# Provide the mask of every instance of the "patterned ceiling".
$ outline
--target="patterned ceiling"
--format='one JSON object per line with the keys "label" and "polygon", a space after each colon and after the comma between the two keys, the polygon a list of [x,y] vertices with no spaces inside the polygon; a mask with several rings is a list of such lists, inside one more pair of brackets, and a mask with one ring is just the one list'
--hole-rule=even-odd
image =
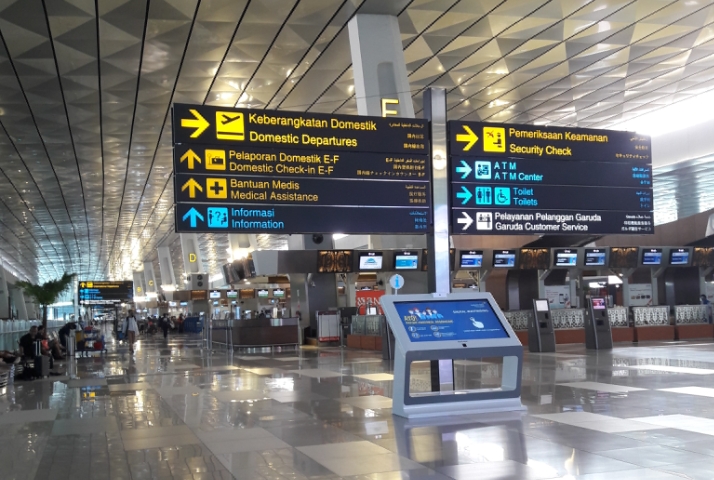
{"label": "patterned ceiling", "polygon": [[[177,238],[173,231],[170,105],[174,102],[356,114],[346,22],[357,12],[398,14],[416,110],[421,111],[421,91],[429,86],[447,87],[450,118],[609,128],[663,106],[714,88],[714,2],[699,0],[98,0],[1,0],[0,9],[0,151],[0,254],[18,275],[42,281],[72,270],[84,278],[126,278],[145,261],[156,261],[156,246],[171,245],[177,274],[183,270]],[[215,274],[228,257],[226,236],[201,236],[207,268]],[[284,237],[259,238],[265,248],[283,245]]]}

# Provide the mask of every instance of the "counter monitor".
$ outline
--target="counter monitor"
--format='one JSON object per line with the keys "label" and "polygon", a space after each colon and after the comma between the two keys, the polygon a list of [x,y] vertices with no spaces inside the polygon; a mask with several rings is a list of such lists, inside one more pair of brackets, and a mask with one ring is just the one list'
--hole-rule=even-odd
{"label": "counter monitor", "polygon": [[606,266],[606,250],[602,248],[586,248],[585,251],[584,266]]}
{"label": "counter monitor", "polygon": [[577,259],[578,255],[577,250],[573,249],[556,249],[555,252],[555,267],[575,267],[577,264]]}
{"label": "counter monitor", "polygon": [[685,266],[689,264],[689,249],[685,248],[674,248],[670,250],[669,261],[670,265],[676,265]]}
{"label": "counter monitor", "polygon": [[168,302],[169,307],[175,307],[177,306],[177,302],[171,301]]}
{"label": "counter monitor", "polygon": [[403,324],[411,342],[421,342],[455,340],[457,341],[508,338],[508,334],[488,301],[484,299],[470,299],[468,300],[441,300],[394,302],[394,306]]}
{"label": "counter monitor", "polygon": [[394,262],[394,270],[418,270],[418,255],[416,251],[401,251],[395,253]]}
{"label": "counter monitor", "polygon": [[363,252],[359,254],[359,270],[381,270],[383,265],[383,256],[381,252]]}
{"label": "counter monitor", "polygon": [[226,294],[226,298],[233,299],[238,298],[238,292],[235,290],[228,290]]}
{"label": "counter monitor", "polygon": [[541,312],[546,312],[550,309],[549,308],[548,300],[535,300],[535,305],[536,311]]}
{"label": "counter monitor", "polygon": [[595,297],[591,298],[592,305],[592,309],[595,310],[605,310],[606,308],[606,302],[605,298],[599,297]]}
{"label": "counter monitor", "polygon": [[211,291],[209,295],[209,298],[212,299],[217,299],[221,298],[221,292],[219,291]]}
{"label": "counter monitor", "polygon": [[276,298],[283,298],[285,295],[285,290],[283,289],[274,289],[273,292],[273,296]]}
{"label": "counter monitor", "polygon": [[184,301],[183,301],[178,304],[182,307],[188,306],[188,302]]}
{"label": "counter monitor", "polygon": [[483,251],[462,251],[460,255],[460,269],[466,269],[481,268],[483,261]]}
{"label": "counter monitor", "polygon": [[496,268],[514,268],[516,259],[516,250],[496,250],[493,254],[493,266]]}
{"label": "counter monitor", "polygon": [[267,298],[269,295],[269,291],[267,290],[258,290],[257,293],[258,298]]}
{"label": "counter monitor", "polygon": [[662,261],[662,248],[646,248],[642,250],[642,265],[649,266],[657,266],[661,265]]}

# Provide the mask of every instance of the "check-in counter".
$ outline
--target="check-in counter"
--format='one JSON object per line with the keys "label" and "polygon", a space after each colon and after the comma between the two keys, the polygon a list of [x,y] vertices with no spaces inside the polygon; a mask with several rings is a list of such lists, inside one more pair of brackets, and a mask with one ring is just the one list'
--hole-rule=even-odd
{"label": "check-in counter", "polygon": [[675,327],[670,324],[669,313],[669,306],[653,306],[649,307],[632,307],[635,333],[635,341],[670,341],[675,339]]}
{"label": "check-in counter", "polygon": [[347,339],[347,346],[350,348],[381,351],[383,346],[382,337],[387,324],[384,315],[355,315],[352,317],[351,332]]}
{"label": "check-in counter", "polygon": [[607,309],[608,316],[611,327],[612,337],[612,342],[634,342],[634,328],[630,326],[629,322],[628,311],[627,307],[613,307]]}
{"label": "check-in counter", "polygon": [[299,345],[299,318],[269,318],[234,320],[232,329],[218,328],[212,330],[212,339],[214,343],[227,344],[227,336],[232,331],[233,346],[237,348],[248,347],[279,346]]}
{"label": "check-in counter", "polygon": [[707,316],[707,305],[679,305],[674,307],[675,335],[677,340],[700,338],[710,338],[714,337],[714,325],[709,324],[709,320]]}

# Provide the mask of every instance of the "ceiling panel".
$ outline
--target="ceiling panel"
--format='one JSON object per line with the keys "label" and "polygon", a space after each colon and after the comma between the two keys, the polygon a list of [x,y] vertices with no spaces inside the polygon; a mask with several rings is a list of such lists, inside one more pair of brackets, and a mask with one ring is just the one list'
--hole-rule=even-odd
{"label": "ceiling panel", "polygon": [[[147,260],[157,263],[156,246],[169,244],[177,275],[183,271],[179,238],[174,232],[170,106],[175,102],[356,114],[347,22],[356,12],[397,14],[416,112],[421,115],[421,93],[428,87],[446,87],[449,118],[609,128],[662,107],[714,89],[714,1],[636,0],[221,0],[7,0],[0,3],[0,221],[0,255],[12,271],[31,280],[47,280],[69,270],[93,278],[127,278]],[[655,174],[655,206],[657,223],[713,208],[712,159],[705,159]],[[208,270],[215,274],[229,257],[227,235],[200,235],[200,247]],[[259,248],[286,248],[288,237],[258,235]]]}

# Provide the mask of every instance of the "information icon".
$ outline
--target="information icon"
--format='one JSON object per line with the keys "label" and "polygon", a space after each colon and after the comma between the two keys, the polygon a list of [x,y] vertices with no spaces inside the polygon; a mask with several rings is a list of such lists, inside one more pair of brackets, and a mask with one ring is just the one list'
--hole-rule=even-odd
{"label": "information icon", "polygon": [[207,209],[208,223],[208,228],[228,228],[228,208],[222,207],[211,207]]}

